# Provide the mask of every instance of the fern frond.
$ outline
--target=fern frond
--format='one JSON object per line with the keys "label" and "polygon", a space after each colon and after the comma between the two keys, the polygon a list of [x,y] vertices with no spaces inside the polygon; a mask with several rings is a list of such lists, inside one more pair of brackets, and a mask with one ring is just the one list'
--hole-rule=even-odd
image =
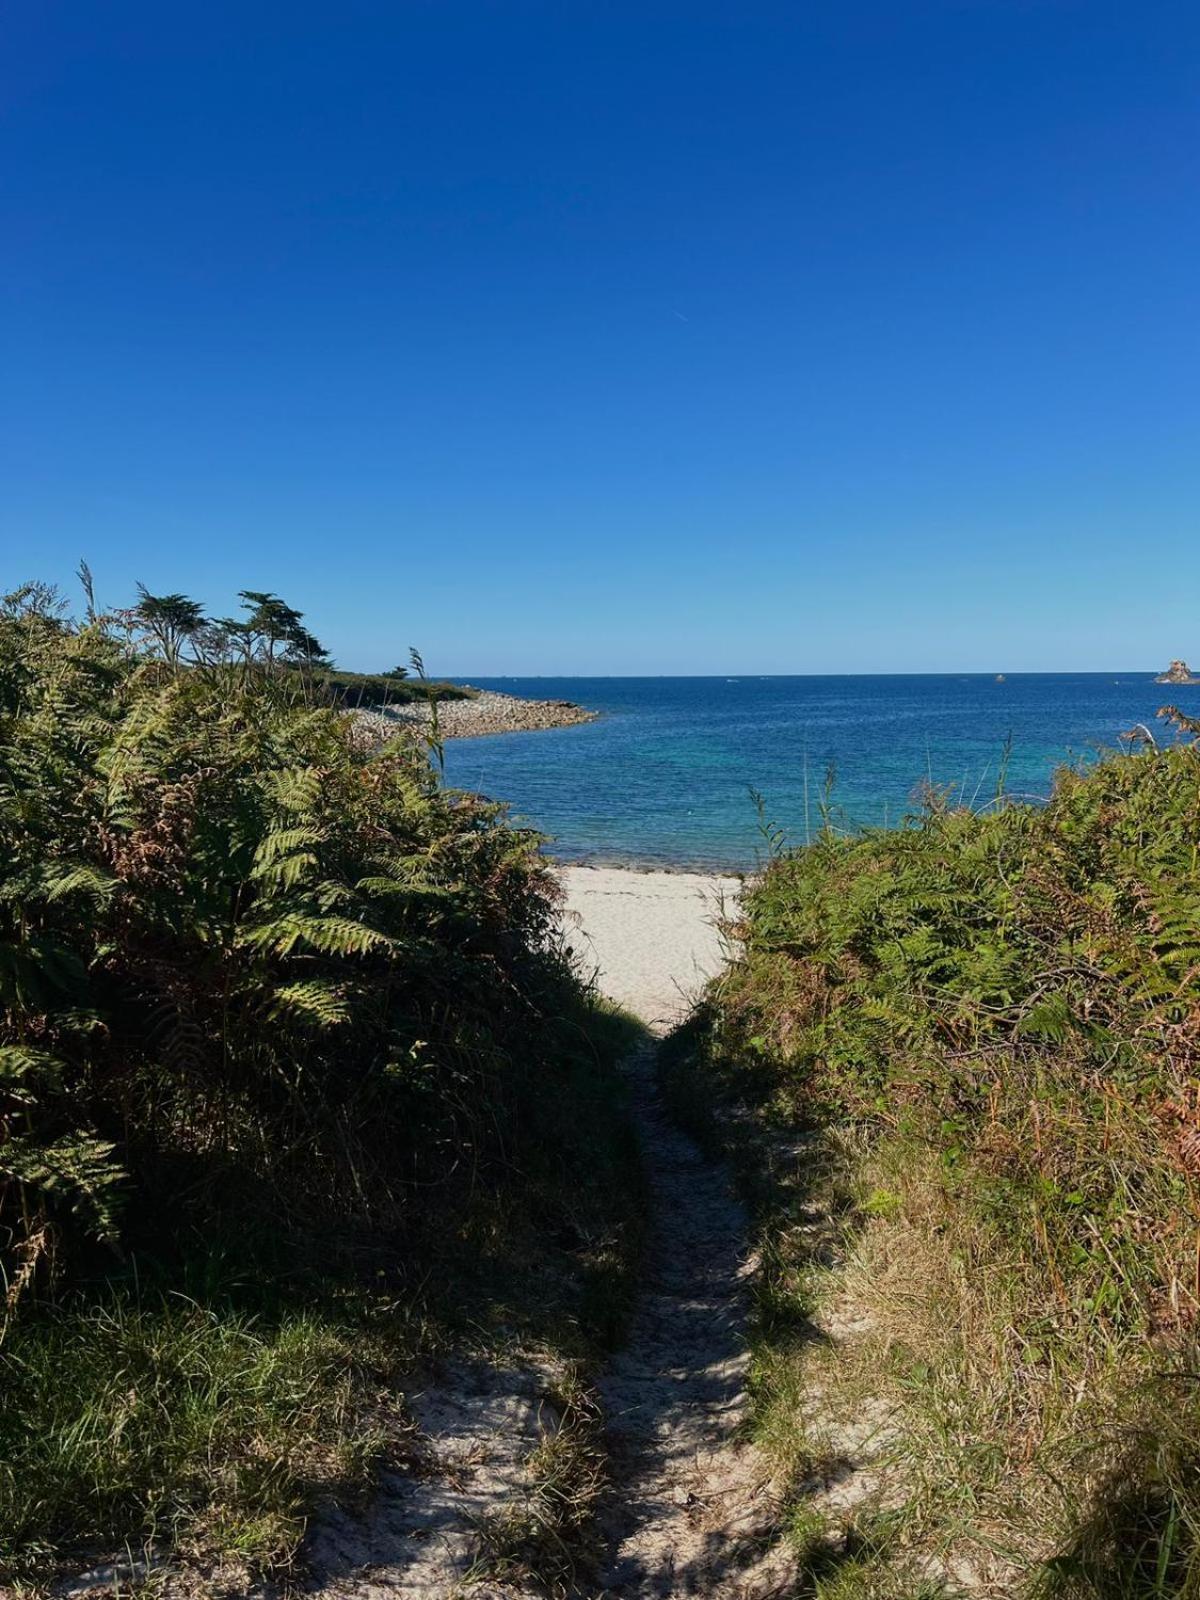
{"label": "fern frond", "polygon": [[310,851],[298,851],[287,855],[276,855],[269,859],[259,861],[252,870],[250,876],[252,881],[269,884],[285,890],[293,888],[304,880],[305,876],[318,866],[318,857]]}
{"label": "fern frond", "polygon": [[113,874],[87,864],[79,864],[62,872],[47,874],[45,881],[45,894],[47,901],[54,902],[75,894],[90,896],[98,905],[107,905],[121,886],[121,880]]}
{"label": "fern frond", "polygon": [[102,1242],[114,1243],[119,1232],[120,1190],[124,1175],[113,1159],[114,1145],[84,1134],[73,1134],[48,1145],[17,1135],[0,1146],[0,1173],[53,1203],[63,1205],[80,1217],[91,1236]]}
{"label": "fern frond", "polygon": [[322,791],[322,773],[313,767],[283,769],[268,775],[274,798],[281,810],[296,815],[313,812],[320,800]]}
{"label": "fern frond", "polygon": [[456,891],[449,887],[426,882],[402,881],[392,877],[370,876],[358,880],[354,886],[356,891],[369,898],[411,900],[430,902],[451,902],[457,898]]}
{"label": "fern frond", "polygon": [[24,1104],[34,1104],[37,1087],[61,1087],[64,1065],[60,1059],[48,1052],[15,1045],[0,1045],[0,1094]]}
{"label": "fern frond", "polygon": [[1196,718],[1186,714],[1179,708],[1172,705],[1162,707],[1156,715],[1183,732],[1200,738],[1200,718]]}
{"label": "fern frond", "polygon": [[335,1027],[349,1021],[350,1009],[344,994],[334,985],[316,979],[278,987],[274,992],[270,1008],[273,1015],[320,1028]]}
{"label": "fern frond", "polygon": [[312,827],[298,826],[273,830],[264,837],[256,848],[254,860],[255,870],[260,869],[279,858],[300,851],[313,850],[327,839],[324,831]]}
{"label": "fern frond", "polygon": [[258,925],[241,927],[236,940],[242,946],[271,952],[278,955],[289,955],[299,946],[306,945],[325,955],[349,957],[391,947],[394,943],[386,934],[348,918],[333,916],[310,916],[294,913]]}

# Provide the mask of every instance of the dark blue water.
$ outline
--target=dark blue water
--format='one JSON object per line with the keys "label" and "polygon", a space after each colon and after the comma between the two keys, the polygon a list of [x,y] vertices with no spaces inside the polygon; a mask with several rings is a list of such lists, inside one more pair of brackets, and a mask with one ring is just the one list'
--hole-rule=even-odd
{"label": "dark blue water", "polygon": [[446,774],[451,783],[509,801],[518,817],[552,835],[554,852],[565,859],[689,866],[748,867],[762,846],[750,787],[763,794],[767,815],[798,843],[817,825],[827,774],[833,773],[832,804],[845,824],[896,823],[913,805],[914,790],[924,779],[953,788],[955,797],[981,806],[994,794],[1007,740],[1011,740],[1006,791],[1044,797],[1059,764],[1087,762],[1138,722],[1152,724],[1161,704],[1186,697],[1200,707],[1200,690],[1156,685],[1150,672],[1100,674],[976,676],[527,679],[474,679],[477,685],[540,698],[570,698],[603,713],[602,721],[574,728],[453,741],[446,748]]}

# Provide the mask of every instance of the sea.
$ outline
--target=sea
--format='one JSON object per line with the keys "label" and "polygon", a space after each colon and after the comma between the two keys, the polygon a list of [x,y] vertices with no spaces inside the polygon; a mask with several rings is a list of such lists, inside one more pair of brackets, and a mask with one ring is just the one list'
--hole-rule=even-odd
{"label": "sea", "polygon": [[570,728],[453,740],[445,746],[445,770],[449,783],[507,802],[515,818],[545,834],[550,852],[565,861],[686,869],[752,869],[776,842],[801,845],[828,819],[837,827],[899,826],[931,785],[958,804],[995,805],[998,792],[1039,804],[1050,792],[1056,768],[1088,766],[1142,722],[1164,743],[1171,735],[1155,714],[1167,702],[1200,707],[1200,690],[1155,684],[1152,671],[1103,673],[971,675],[472,678],[474,685],[529,697],[570,699],[600,713],[599,721]]}

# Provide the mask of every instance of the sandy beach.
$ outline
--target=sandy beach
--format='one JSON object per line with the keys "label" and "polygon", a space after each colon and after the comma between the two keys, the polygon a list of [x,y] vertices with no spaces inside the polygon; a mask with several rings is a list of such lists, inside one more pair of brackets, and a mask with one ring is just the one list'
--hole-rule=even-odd
{"label": "sandy beach", "polygon": [[723,910],[733,910],[742,883],[737,877],[617,868],[580,866],[561,869],[567,897],[566,915],[568,938],[588,973],[595,972],[602,992],[634,1012],[657,1031],[663,1031],[683,1015],[707,979],[719,972],[725,958],[716,922]]}

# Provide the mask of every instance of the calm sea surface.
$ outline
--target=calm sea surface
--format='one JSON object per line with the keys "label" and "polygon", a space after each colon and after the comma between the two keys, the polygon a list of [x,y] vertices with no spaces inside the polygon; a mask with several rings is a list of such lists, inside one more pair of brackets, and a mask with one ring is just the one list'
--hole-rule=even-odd
{"label": "calm sea surface", "polygon": [[982,805],[994,794],[1006,742],[1012,740],[1006,790],[1044,797],[1057,765],[1090,761],[1138,721],[1153,725],[1157,708],[1173,701],[1200,706],[1200,690],[1156,685],[1149,671],[1065,675],[949,676],[531,679],[473,679],[478,686],[537,698],[568,698],[603,713],[599,722],[574,728],[450,741],[445,751],[448,781],[510,802],[517,817],[550,834],[556,855],[576,861],[740,868],[752,865],[762,845],[751,787],[763,795],[767,816],[798,844],[815,825],[829,774],[834,808],[845,824],[895,823],[912,807],[914,789],[924,780],[954,787],[955,795]]}

